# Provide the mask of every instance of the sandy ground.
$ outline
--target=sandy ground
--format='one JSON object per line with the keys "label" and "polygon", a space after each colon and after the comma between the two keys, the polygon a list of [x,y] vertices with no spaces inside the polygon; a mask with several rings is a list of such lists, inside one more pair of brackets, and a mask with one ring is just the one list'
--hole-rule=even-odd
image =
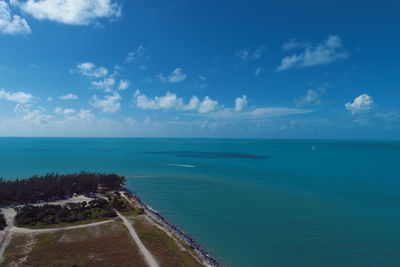
{"label": "sandy ground", "polygon": [[47,204],[50,205],[65,205],[69,203],[81,203],[85,201],[88,202],[94,199],[92,198],[90,198],[83,195],[78,195],[80,196],[75,196],[64,200],[60,200],[51,202],[46,202],[42,203],[34,204],[34,206],[42,206]]}

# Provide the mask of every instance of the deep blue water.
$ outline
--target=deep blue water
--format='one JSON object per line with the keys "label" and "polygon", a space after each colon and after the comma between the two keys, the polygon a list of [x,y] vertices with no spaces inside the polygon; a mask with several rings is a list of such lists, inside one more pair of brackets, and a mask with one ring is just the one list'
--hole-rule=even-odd
{"label": "deep blue water", "polygon": [[81,170],[118,173],[127,176],[127,187],[136,193],[146,202],[201,243],[224,263],[234,266],[400,266],[400,142],[361,141],[281,140],[157,139],[95,139],[1,138],[0,143],[0,176],[9,179],[53,172],[73,172]]}

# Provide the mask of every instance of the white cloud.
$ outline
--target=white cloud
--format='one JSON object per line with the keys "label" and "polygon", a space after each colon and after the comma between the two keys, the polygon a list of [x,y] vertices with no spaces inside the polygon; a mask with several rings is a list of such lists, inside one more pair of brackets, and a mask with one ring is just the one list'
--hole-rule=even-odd
{"label": "white cloud", "polygon": [[9,5],[6,1],[2,0],[0,0],[0,33],[7,34],[15,35],[18,34],[27,34],[31,33],[31,29],[25,19],[17,15],[11,15],[11,13]]}
{"label": "white cloud", "polygon": [[255,76],[257,77],[261,75],[264,71],[264,68],[260,67],[256,68],[256,69],[254,73]]}
{"label": "white cloud", "polygon": [[262,108],[257,108],[247,111],[238,112],[234,110],[227,108],[221,110],[208,115],[214,118],[221,119],[253,119],[263,117],[279,117],[293,115],[297,115],[309,113],[313,112],[315,110],[305,109],[294,108],[280,107],[260,107]]}
{"label": "white cloud", "polygon": [[90,62],[84,62],[77,65],[77,69],[80,74],[89,77],[93,77],[98,78],[106,76],[108,73],[108,72],[107,68],[103,67],[96,67],[96,65],[94,63]]}
{"label": "white cloud", "polygon": [[118,88],[120,90],[125,90],[129,88],[130,82],[127,80],[120,80]]}
{"label": "white cloud", "polygon": [[198,75],[196,76],[195,76],[193,80],[194,80],[193,84],[194,86],[199,88],[202,89],[207,87],[207,83],[208,79],[204,76],[202,75]]}
{"label": "white cloud", "polygon": [[182,98],[178,98],[176,94],[170,93],[169,91],[164,95],[166,96],[157,96],[152,99],[143,94],[138,90],[136,90],[134,96],[137,107],[144,109],[181,109],[183,106],[183,100]]}
{"label": "white cloud", "polygon": [[99,19],[111,19],[119,17],[121,14],[121,7],[117,2],[110,0],[28,0],[23,2],[16,0],[10,1],[13,5],[17,6],[26,13],[30,14],[35,18],[41,20],[49,20],[71,25],[87,25],[97,21]]}
{"label": "white cloud", "polygon": [[250,53],[249,49],[246,48],[236,51],[236,57],[242,60],[243,61],[247,60],[247,57],[248,59]]}
{"label": "white cloud", "polygon": [[236,50],[235,56],[241,60],[243,62],[251,59],[252,60],[256,60],[260,58],[266,49],[266,47],[265,45],[261,45],[259,46],[253,50],[249,48],[244,48],[237,51]]}
{"label": "white cloud", "polygon": [[305,109],[292,108],[280,107],[266,107],[262,108],[257,108],[249,112],[249,114],[256,117],[261,116],[267,116],[274,117],[292,115],[304,114],[308,113],[313,112],[313,110]]}
{"label": "white cloud", "polygon": [[200,99],[196,96],[192,96],[192,97],[189,102],[188,104],[183,107],[183,110],[194,110],[198,109],[201,103]]}
{"label": "white cloud", "polygon": [[363,111],[370,110],[373,106],[374,102],[372,97],[366,94],[362,94],[354,99],[353,103],[347,103],[345,104],[345,108],[350,111],[351,111],[352,115],[354,115]]}
{"label": "white cloud", "polygon": [[98,81],[95,81],[91,82],[92,85],[96,87],[105,91],[106,92],[110,92],[112,91],[115,84],[115,79],[111,77],[107,77],[102,80]]}
{"label": "white cloud", "polygon": [[292,68],[302,68],[325,64],[328,64],[336,60],[345,58],[349,55],[343,48],[340,36],[331,35],[321,43],[315,46],[310,45],[305,48],[304,52],[299,54],[295,54],[283,58],[280,65],[277,67],[277,71],[281,71],[286,70]]}
{"label": "white cloud", "polygon": [[235,99],[235,111],[239,112],[243,111],[246,107],[248,103],[247,96],[245,95],[241,96],[243,97],[239,97]]}
{"label": "white cloud", "polygon": [[207,96],[206,96],[202,102],[200,103],[199,112],[200,113],[206,113],[210,112],[214,110],[218,107],[218,102],[213,100]]}
{"label": "white cloud", "polygon": [[170,75],[166,76],[161,73],[158,75],[157,76],[160,80],[161,82],[166,83],[175,83],[184,81],[186,79],[186,75],[181,68],[176,68]]}
{"label": "white cloud", "polygon": [[257,59],[261,58],[262,55],[266,49],[266,46],[265,45],[261,45],[257,47],[251,54],[251,58],[256,60]]}
{"label": "white cloud", "polygon": [[74,94],[68,93],[70,94],[61,95],[59,98],[59,99],[64,100],[74,100],[78,99],[78,96]]}
{"label": "white cloud", "polygon": [[134,51],[129,52],[127,57],[125,60],[125,62],[132,63],[130,62],[135,62],[147,60],[150,58],[146,55],[147,49],[141,45]]}
{"label": "white cloud", "polygon": [[62,115],[70,115],[76,112],[74,109],[67,108],[65,109],[59,108],[61,107],[57,107],[54,109],[54,113]]}
{"label": "white cloud", "polygon": [[312,44],[304,40],[300,40],[292,39],[282,45],[282,49],[285,50],[290,50],[298,48],[307,48],[312,47]]}
{"label": "white cloud", "polygon": [[1,99],[18,103],[23,104],[29,103],[33,101],[35,98],[34,96],[29,93],[21,92],[22,91],[16,92],[10,92],[3,90],[5,89],[0,89],[0,101]]}
{"label": "white cloud", "polygon": [[325,90],[322,86],[320,89],[314,90],[311,89],[307,90],[307,94],[304,96],[295,99],[296,106],[301,106],[310,104],[315,105],[320,105],[321,103],[321,96],[325,91]]}
{"label": "white cloud", "polygon": [[81,119],[86,120],[93,120],[94,118],[94,116],[90,110],[84,109],[80,109],[79,113],[76,116]]}
{"label": "white cloud", "polygon": [[17,104],[14,109],[15,112],[20,119],[22,121],[30,123],[30,124],[40,126],[48,124],[52,118],[52,116],[45,113],[46,109],[42,107],[38,107],[33,109],[31,109],[31,105],[27,104]]}
{"label": "white cloud", "polygon": [[100,108],[103,112],[108,113],[114,113],[120,110],[121,103],[119,102],[122,100],[121,96],[117,93],[116,92],[111,95],[105,95],[103,99],[99,99],[96,94],[90,99],[89,104],[96,108]]}
{"label": "white cloud", "polygon": [[134,119],[130,117],[127,117],[125,120],[125,124],[127,124],[129,126],[135,126],[137,123],[138,122]]}
{"label": "white cloud", "polygon": [[143,94],[138,90],[136,90],[134,96],[134,101],[137,107],[144,109],[163,109],[168,110],[172,109],[177,110],[185,110],[187,111],[192,110],[196,110],[200,113],[206,113],[212,111],[218,107],[218,102],[213,100],[207,96],[202,101],[196,96],[192,96],[192,97],[188,104],[185,104],[183,98],[179,97],[175,94],[168,91],[164,96],[155,96],[154,98],[150,98]]}

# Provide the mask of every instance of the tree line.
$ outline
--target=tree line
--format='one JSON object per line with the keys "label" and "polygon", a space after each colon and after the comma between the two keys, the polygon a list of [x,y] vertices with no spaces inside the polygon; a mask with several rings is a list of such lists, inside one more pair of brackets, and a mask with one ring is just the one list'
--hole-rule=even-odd
{"label": "tree line", "polygon": [[17,213],[15,220],[16,225],[20,227],[26,226],[45,225],[64,223],[68,223],[103,218],[111,218],[117,216],[113,206],[109,201],[99,198],[89,202],[75,203],[69,203],[63,206],[59,205],[48,205],[38,206],[28,205],[17,209]]}
{"label": "tree line", "polygon": [[0,214],[0,230],[4,230],[7,225],[5,217],[1,212]]}
{"label": "tree line", "polygon": [[122,190],[126,180],[125,177],[114,174],[110,174],[87,172],[79,172],[81,173],[69,174],[64,174],[52,173],[41,176],[34,176],[30,178],[18,179],[11,181],[0,178],[0,206],[18,205],[21,204],[35,203],[43,201],[62,199],[73,196],[75,194],[103,193],[105,192]]}

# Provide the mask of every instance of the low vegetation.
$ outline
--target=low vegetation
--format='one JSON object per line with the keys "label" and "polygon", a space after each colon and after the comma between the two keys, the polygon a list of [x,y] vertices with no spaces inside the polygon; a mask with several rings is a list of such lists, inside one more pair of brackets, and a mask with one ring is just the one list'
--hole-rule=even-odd
{"label": "low vegetation", "polygon": [[134,226],[140,238],[144,244],[157,258],[161,266],[169,267],[200,266],[198,267],[204,266],[194,258],[195,252],[190,248],[184,244],[179,241],[176,241],[171,237],[155,225],[150,223],[145,220],[141,219],[134,220]]}
{"label": "low vegetation", "polygon": [[27,205],[21,208],[17,209],[17,214],[15,218],[15,222],[17,226],[22,227],[26,226],[47,225],[67,223],[72,223],[82,221],[94,220],[102,218],[111,218],[116,216],[116,214],[111,203],[104,199],[97,199],[89,202],[77,203],[70,203],[64,206],[58,205],[49,205],[37,206]]}
{"label": "low vegetation", "polygon": [[6,220],[3,214],[1,212],[0,215],[0,230],[4,230],[7,225]]}
{"label": "low vegetation", "polygon": [[0,206],[16,205],[19,204],[36,203],[42,201],[61,199],[72,196],[75,194],[86,194],[98,192],[102,193],[121,190],[125,182],[125,177],[114,174],[107,174],[84,172],[66,175],[55,173],[49,174],[42,176],[34,176],[30,178],[11,181],[0,178]]}
{"label": "low vegetation", "polygon": [[[132,242],[128,232],[124,225],[117,221],[111,223],[79,229],[64,230],[48,233],[41,233],[33,236],[34,241],[28,250],[22,241],[28,242],[27,238],[33,235],[24,235],[24,240],[20,240],[18,245],[26,251],[22,255],[17,252],[12,240],[10,245],[13,249],[7,249],[5,256],[5,262],[10,263],[21,263],[13,265],[11,264],[4,266],[63,266],[67,267],[76,266],[147,266],[136,245]],[[21,256],[25,256],[22,261]]]}
{"label": "low vegetation", "polygon": [[115,209],[120,212],[125,216],[135,216],[139,215],[144,214],[144,209],[142,208],[137,208],[133,207],[131,203],[126,199],[118,192],[112,192],[114,193],[110,193],[106,194],[106,197],[109,201],[113,207]]}

